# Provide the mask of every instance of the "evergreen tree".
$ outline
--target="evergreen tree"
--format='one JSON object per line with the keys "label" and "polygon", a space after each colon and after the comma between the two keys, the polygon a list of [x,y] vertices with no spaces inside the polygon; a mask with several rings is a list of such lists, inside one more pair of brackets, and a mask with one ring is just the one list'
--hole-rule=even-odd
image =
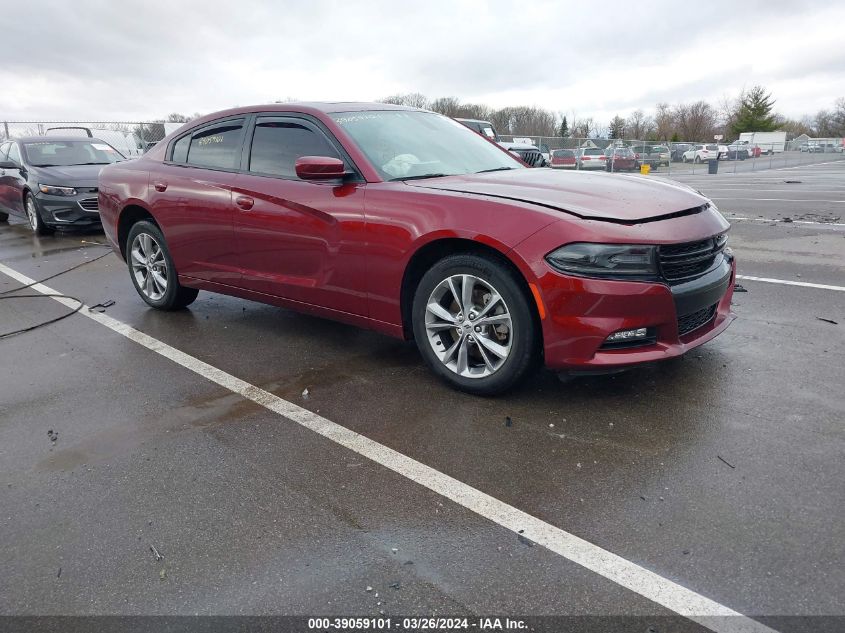
{"label": "evergreen tree", "polygon": [[625,119],[620,117],[617,115],[610,121],[609,127],[608,138],[615,139],[622,138],[625,128],[626,123]]}
{"label": "evergreen tree", "polygon": [[771,94],[766,92],[762,86],[756,86],[749,91],[744,93],[741,97],[736,117],[731,127],[735,135],[745,132],[762,132],[773,131],[777,129],[777,122],[776,117],[772,112],[775,101],[771,98]]}
{"label": "evergreen tree", "polygon": [[569,133],[569,129],[567,119],[568,118],[564,115],[561,122],[559,130],[559,137],[563,138],[567,137]]}

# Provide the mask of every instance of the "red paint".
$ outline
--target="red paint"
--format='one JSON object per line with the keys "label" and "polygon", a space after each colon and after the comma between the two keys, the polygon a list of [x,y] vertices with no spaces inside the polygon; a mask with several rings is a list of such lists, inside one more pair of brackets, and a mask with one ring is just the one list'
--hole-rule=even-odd
{"label": "red paint", "polygon": [[[459,239],[489,247],[510,260],[521,273],[536,300],[543,333],[546,364],[553,369],[617,367],[676,356],[720,333],[732,319],[729,290],[721,299],[715,321],[679,339],[676,314],[670,287],[662,283],[596,280],[564,275],[553,270],[543,258],[551,251],[570,242],[668,244],[701,240],[726,231],[729,225],[714,208],[681,217],[652,219],[701,206],[708,201],[688,188],[666,181],[610,174],[528,169],[404,182],[385,182],[344,131],[326,113],[394,108],[381,104],[280,104],[230,110],[200,118],[173,135],[225,116],[262,112],[301,113],[320,123],[344,149],[363,178],[356,182],[296,180],[172,165],[164,162],[169,137],[141,158],[107,167],[100,175],[100,213],[107,237],[118,250],[118,222],[129,206],[139,207],[152,215],[163,231],[183,285],[240,296],[344,321],[400,337],[404,332],[400,301],[403,276],[415,252],[438,239]],[[645,348],[598,352],[598,347],[614,330],[654,326],[658,342]],[[337,170],[337,164],[324,157],[297,161],[312,173]]]}

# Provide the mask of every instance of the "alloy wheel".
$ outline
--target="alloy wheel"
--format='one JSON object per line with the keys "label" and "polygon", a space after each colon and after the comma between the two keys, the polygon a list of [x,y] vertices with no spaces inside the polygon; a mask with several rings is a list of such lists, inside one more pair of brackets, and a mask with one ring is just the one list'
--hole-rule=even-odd
{"label": "alloy wheel", "polygon": [[484,378],[498,371],[505,363],[511,352],[513,341],[513,326],[510,312],[501,294],[487,281],[469,274],[449,276],[439,283],[432,292],[427,302],[425,316],[425,328],[429,344],[440,362],[453,372],[465,378]]}
{"label": "alloy wheel", "polygon": [[168,289],[168,270],[166,261],[161,247],[154,237],[146,233],[140,233],[134,238],[130,251],[132,272],[138,287],[145,296],[154,301],[160,301]]}
{"label": "alloy wheel", "polygon": [[39,220],[33,199],[29,194],[26,198],[26,210],[28,221],[30,226],[33,231],[37,232],[39,227]]}

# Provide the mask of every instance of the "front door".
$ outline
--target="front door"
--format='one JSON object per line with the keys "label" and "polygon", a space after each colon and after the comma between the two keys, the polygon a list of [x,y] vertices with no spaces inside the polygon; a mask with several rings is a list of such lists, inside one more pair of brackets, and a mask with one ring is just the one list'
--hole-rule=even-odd
{"label": "front door", "polygon": [[365,183],[361,180],[324,182],[302,181],[297,178],[294,165],[297,158],[304,156],[329,156],[344,159],[350,172],[354,168],[335,142],[315,122],[293,116],[258,116],[248,142],[246,170],[238,176],[233,192],[235,213],[234,224],[243,286],[254,291],[357,315],[366,315],[365,254],[363,239]]}

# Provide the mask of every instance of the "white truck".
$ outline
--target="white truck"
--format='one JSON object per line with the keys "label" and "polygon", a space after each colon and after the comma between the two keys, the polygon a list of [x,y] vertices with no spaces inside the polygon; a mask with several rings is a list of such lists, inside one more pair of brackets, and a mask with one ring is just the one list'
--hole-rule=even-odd
{"label": "white truck", "polygon": [[774,132],[749,132],[741,133],[738,140],[742,144],[747,144],[752,147],[757,146],[761,150],[761,154],[783,153],[785,148],[787,132],[781,131],[776,131]]}

